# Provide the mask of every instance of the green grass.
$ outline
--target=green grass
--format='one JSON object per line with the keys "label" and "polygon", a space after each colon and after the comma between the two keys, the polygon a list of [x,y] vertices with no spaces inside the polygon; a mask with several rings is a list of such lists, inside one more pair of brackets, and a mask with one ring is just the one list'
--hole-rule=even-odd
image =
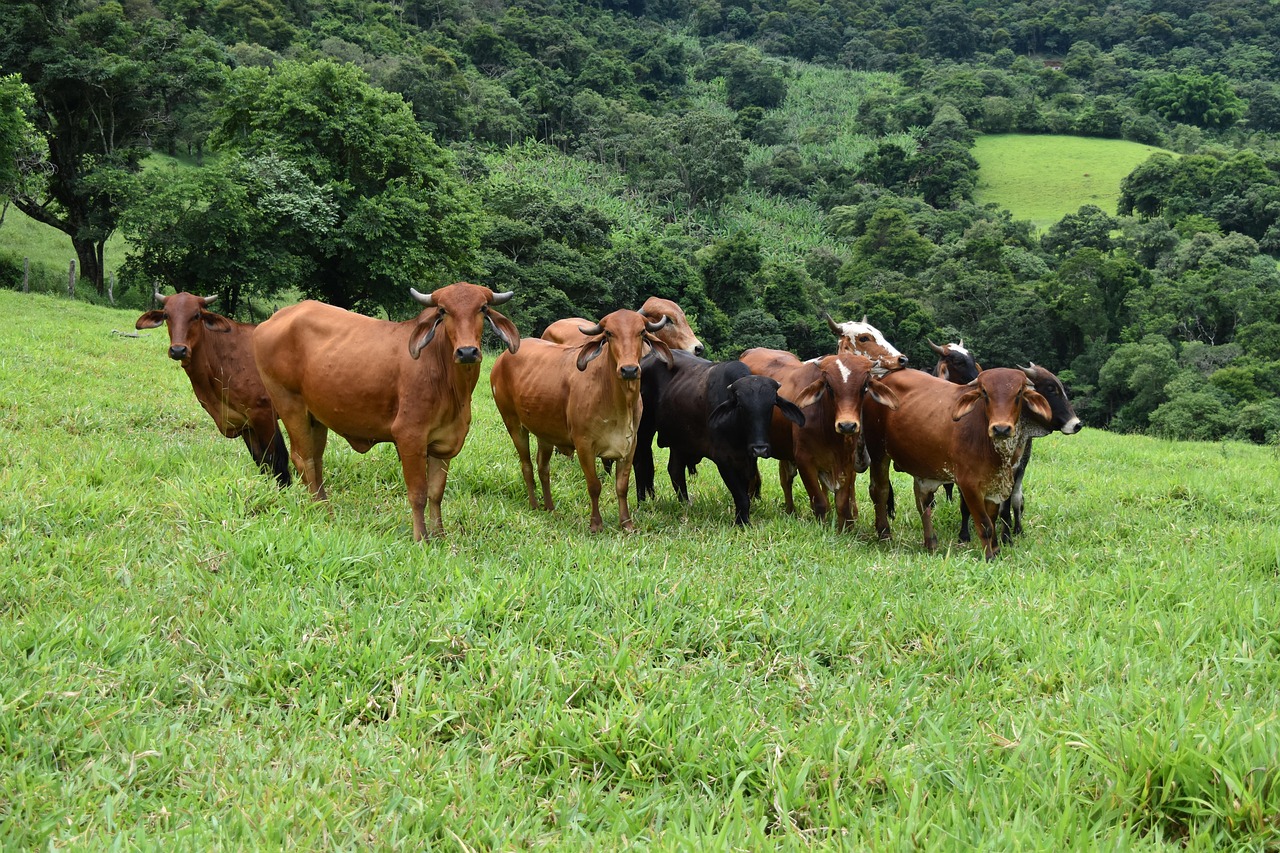
{"label": "green grass", "polygon": [[1127,141],[1070,136],[1006,134],[979,136],[972,151],[981,168],[974,200],[980,204],[995,203],[1011,211],[1015,219],[1032,221],[1038,228],[1044,229],[1087,204],[1095,205],[1110,215],[1115,215],[1122,180],[1138,165],[1161,148]]}
{"label": "green grass", "polygon": [[[0,848],[161,848],[364,847],[420,849],[827,846],[858,849],[1240,849],[1280,845],[1280,604],[1276,450],[1238,444],[1177,444],[1092,431],[1040,440],[1028,481],[1028,533],[990,564],[969,546],[923,554],[915,511],[902,507],[891,544],[874,540],[865,515],[852,536],[783,514],[771,462],[752,529],[732,529],[728,497],[710,465],[691,484],[693,507],[677,505],[661,473],[658,500],[639,506],[637,534],[611,528],[588,535],[585,489],[573,463],[554,460],[555,514],[528,510],[515,456],[482,377],[472,432],[449,477],[445,540],[414,545],[400,469],[389,445],[360,457],[335,437],[327,460],[331,507],[314,506],[300,484],[281,493],[252,468],[242,444],[217,436],[158,330],[127,338],[134,314],[44,296],[0,292],[0,676]],[[957,509],[944,503],[936,514],[944,543],[955,539]]]}

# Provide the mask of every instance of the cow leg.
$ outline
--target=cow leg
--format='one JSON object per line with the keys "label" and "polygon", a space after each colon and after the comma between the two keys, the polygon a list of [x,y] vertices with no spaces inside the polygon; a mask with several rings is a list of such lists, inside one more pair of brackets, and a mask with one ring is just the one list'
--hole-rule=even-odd
{"label": "cow leg", "polygon": [[255,462],[264,473],[274,475],[280,488],[288,487],[292,480],[289,468],[289,455],[279,426],[275,418],[255,418],[248,429],[241,433]]}
{"label": "cow leg", "polygon": [[878,460],[873,459],[870,468],[870,482],[869,493],[875,508],[875,525],[877,534],[882,540],[891,538],[889,505],[891,498],[891,485],[889,473],[890,461],[888,455]]}
{"label": "cow leg", "polygon": [[[545,511],[550,512],[554,511],[554,502],[552,497],[549,468],[551,459],[554,452],[554,446],[539,439],[538,444],[537,466],[539,479],[543,493],[543,507]],[[530,477],[529,483],[531,507],[537,509],[536,495],[533,491],[532,480]]]}
{"label": "cow leg", "polygon": [[937,537],[933,528],[932,515],[935,505],[936,488],[926,490],[918,479],[913,482],[917,507],[922,521],[924,547],[931,553],[936,551],[938,543]]}
{"label": "cow leg", "polygon": [[797,472],[796,466],[787,460],[779,459],[779,479],[784,497],[784,511],[788,514],[795,515],[795,508],[793,498],[793,482]]}
{"label": "cow leg", "polygon": [[632,465],[636,489],[637,501],[641,502],[648,498],[655,498],[655,470],[652,445],[653,436],[649,433],[647,442],[643,421],[642,426],[638,439]]}
{"label": "cow leg", "polygon": [[824,522],[830,509],[830,503],[827,492],[818,475],[816,468],[810,465],[797,465],[800,477],[808,495],[811,508],[815,516],[820,522]]}
{"label": "cow leg", "polygon": [[970,525],[970,519],[971,513],[967,503],[962,495],[960,499],[960,513],[961,523],[959,537],[959,542],[966,543],[971,540]]}
{"label": "cow leg", "polygon": [[296,428],[288,427],[292,446],[291,456],[295,466],[299,471],[310,490],[314,499],[321,501],[329,500],[323,484],[323,456],[327,442],[328,429],[325,425],[307,415],[305,422]]}
{"label": "cow leg", "polygon": [[837,522],[837,529],[841,532],[846,532],[854,529],[858,513],[854,488],[855,482],[855,476],[851,475],[841,479],[835,495],[835,506]]}
{"label": "cow leg", "polygon": [[984,495],[965,489],[962,485],[961,489],[963,498],[970,504],[973,520],[987,560],[993,559],[999,553],[999,540],[996,533],[995,523],[1000,507],[998,503],[986,500]]}
{"label": "cow leg", "polygon": [[750,524],[750,511],[749,478],[741,469],[730,464],[717,462],[717,468],[731,495],[735,507],[734,523],[739,526],[746,526]]}
{"label": "cow leg", "polygon": [[632,466],[632,460],[629,456],[618,460],[616,464],[615,479],[615,492],[618,500],[620,525],[624,530],[635,531],[635,524],[631,518],[628,501],[628,492]]}
{"label": "cow leg", "polygon": [[[425,535],[432,537],[442,536],[444,532],[441,509],[441,504],[447,480],[450,460],[429,456],[426,461],[426,494],[429,513],[429,526]],[[415,539],[422,539],[418,531],[423,522],[422,507],[419,505],[414,508],[415,528]]]}
{"label": "cow leg", "polygon": [[1024,505],[1023,479],[1030,459],[1033,442],[1028,440],[1023,455],[1014,470],[1014,479],[1013,488],[1009,499],[1001,510],[1001,517],[1005,520],[1006,533],[1011,526],[1013,535],[1020,535],[1023,531],[1022,521]]}
{"label": "cow leg", "polygon": [[683,456],[678,449],[672,447],[670,454],[667,468],[674,489],[679,500],[686,504],[690,503],[687,486],[687,467]]}
{"label": "cow leg", "polygon": [[591,448],[584,444],[576,446],[576,450],[581,469],[586,479],[591,506],[590,532],[597,533],[603,529],[603,522],[599,507],[599,500],[602,486],[596,470],[596,460]]}

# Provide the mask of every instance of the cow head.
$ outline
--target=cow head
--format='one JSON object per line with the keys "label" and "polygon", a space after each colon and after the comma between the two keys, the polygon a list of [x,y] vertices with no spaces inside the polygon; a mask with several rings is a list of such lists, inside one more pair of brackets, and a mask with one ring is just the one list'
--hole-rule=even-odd
{"label": "cow head", "polygon": [[701,358],[705,350],[702,342],[696,337],[681,307],[673,301],[650,296],[641,307],[640,311],[650,322],[657,322],[666,319],[666,325],[656,335],[673,350],[683,350]]}
{"label": "cow head", "polygon": [[838,434],[854,437],[860,433],[864,400],[869,397],[889,409],[897,409],[899,402],[897,395],[874,375],[874,364],[866,357],[843,352],[832,356],[826,356],[816,361],[822,374],[797,395],[796,404],[804,409],[827,396],[834,411],[834,429]]}
{"label": "cow head", "polygon": [[167,324],[170,341],[168,357],[188,366],[205,330],[217,333],[229,333],[234,327],[231,321],[221,315],[205,310],[216,300],[216,296],[202,297],[186,292],[179,292],[169,296],[161,295],[157,289],[152,296],[160,307],[142,314],[135,323],[135,329],[152,329]]}
{"label": "cow head", "polygon": [[966,387],[966,391],[958,398],[952,416],[953,421],[958,421],[982,405],[985,413],[988,435],[994,442],[1016,438],[1018,424],[1024,409],[1033,416],[1044,421],[1051,420],[1052,412],[1048,402],[1034,387],[1021,370],[1005,368],[984,371]]}
{"label": "cow head", "polygon": [[1068,436],[1079,431],[1084,426],[1075,412],[1062,383],[1055,374],[1043,367],[1031,363],[1028,367],[1020,368],[1030,381],[1036,391],[1040,393],[1048,403],[1053,416],[1043,425],[1048,429],[1060,431]]}
{"label": "cow head", "polygon": [[673,358],[669,346],[655,335],[670,322],[665,318],[656,322],[649,321],[639,312],[624,309],[610,313],[593,326],[580,326],[578,330],[589,338],[582,346],[576,361],[577,370],[584,371],[589,363],[608,350],[618,378],[627,381],[636,381],[641,377],[640,360],[644,354],[645,344],[649,345],[658,358],[668,366],[672,366]]}
{"label": "cow head", "polygon": [[934,369],[934,375],[956,384],[964,385],[974,380],[982,369],[973,356],[965,347],[962,338],[959,343],[950,343],[939,346],[928,340],[929,347],[940,357]]}
{"label": "cow head", "polygon": [[518,349],[520,340],[519,332],[511,321],[491,307],[504,304],[512,298],[513,292],[495,293],[489,288],[460,281],[424,295],[410,287],[410,292],[414,299],[427,308],[419,316],[409,344],[411,358],[418,359],[423,349],[434,339],[439,328],[443,327],[445,340],[452,349],[452,360],[458,364],[478,364],[481,359],[481,343],[484,321],[488,321],[507,349],[514,352]]}
{"label": "cow head", "polygon": [[829,315],[824,315],[829,327],[838,339],[838,352],[863,356],[871,360],[874,366],[886,370],[900,369],[907,365],[908,358],[887,341],[880,331],[868,323],[866,315],[860,322],[851,321],[837,324]]}
{"label": "cow head", "polygon": [[735,430],[744,438],[748,451],[756,458],[768,457],[771,453],[769,435],[774,407],[789,420],[801,426],[807,421],[799,406],[777,394],[779,383],[772,378],[753,374],[739,379],[728,386],[728,399],[718,405],[708,416],[708,427],[715,432]]}

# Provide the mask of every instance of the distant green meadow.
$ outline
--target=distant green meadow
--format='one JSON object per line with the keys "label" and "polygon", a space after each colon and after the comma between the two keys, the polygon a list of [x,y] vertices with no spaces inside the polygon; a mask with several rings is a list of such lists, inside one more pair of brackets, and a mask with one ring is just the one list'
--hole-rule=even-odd
{"label": "distant green meadow", "polygon": [[219,436],[167,350],[163,328],[131,337],[135,313],[0,290],[0,711],[0,848],[320,848],[404,849],[837,847],[843,849],[1273,849],[1280,845],[1280,527],[1275,447],[1180,443],[1094,431],[1039,439],[1027,482],[1027,533],[992,562],[956,542],[957,506],[942,502],[936,515],[942,550],[925,554],[907,477],[894,475],[900,503],[891,543],[873,536],[864,477],[858,485],[862,516],[852,535],[782,511],[775,462],[762,463],[765,489],[750,529],[734,529],[729,498],[710,464],[691,480],[692,506],[676,503],[659,455],[658,499],[638,506],[636,534],[619,532],[613,499],[604,498],[605,533],[588,534],[586,490],[575,461],[553,459],[554,514],[528,509],[516,456],[489,396],[487,353],[470,437],[452,469],[444,500],[445,539],[415,545],[399,464],[390,445],[360,456],[334,436],[326,462],[331,505],[314,505],[301,483],[281,492],[252,466],[242,443]]}
{"label": "distant green meadow", "polygon": [[1151,146],[1127,141],[1073,136],[1004,134],[978,136],[972,152],[980,167],[975,199],[978,204],[995,203],[1010,211],[1015,219],[1032,221],[1038,228],[1044,229],[1087,204],[1094,205],[1115,216],[1122,180],[1151,154],[1164,150]]}

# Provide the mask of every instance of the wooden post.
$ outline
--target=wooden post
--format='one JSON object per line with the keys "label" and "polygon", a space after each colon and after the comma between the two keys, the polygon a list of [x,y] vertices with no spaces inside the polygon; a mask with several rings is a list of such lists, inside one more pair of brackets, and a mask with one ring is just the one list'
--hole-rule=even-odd
{"label": "wooden post", "polygon": [[23,293],[29,293],[30,262],[29,257],[24,257],[24,265],[23,288]]}
{"label": "wooden post", "polygon": [[114,295],[113,295],[116,276],[115,272],[113,270],[109,276],[108,287],[109,304],[114,305]]}
{"label": "wooden post", "polygon": [[75,292],[75,272],[76,262],[74,259],[70,261],[68,287],[68,298],[74,298]]}

